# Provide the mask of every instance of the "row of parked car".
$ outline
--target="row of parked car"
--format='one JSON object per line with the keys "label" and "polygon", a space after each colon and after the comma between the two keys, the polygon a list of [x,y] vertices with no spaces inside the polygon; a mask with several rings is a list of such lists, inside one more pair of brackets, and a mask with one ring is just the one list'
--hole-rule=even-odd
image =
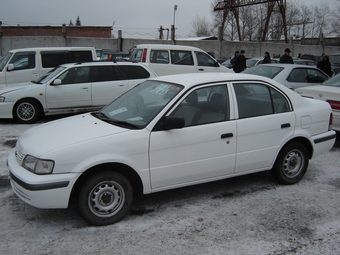
{"label": "row of parked car", "polygon": [[[136,196],[263,171],[270,170],[277,181],[282,184],[293,184],[301,180],[307,171],[309,160],[331,149],[336,139],[336,133],[332,129],[332,110],[329,103],[304,97],[293,91],[300,82],[293,77],[299,71],[305,71],[307,81],[316,82],[318,77],[329,79],[311,66],[269,64],[255,66],[238,75],[221,65],[212,57],[200,49],[186,46],[152,45],[138,45],[133,51],[129,61],[96,61],[61,64],[33,82],[7,85],[0,89],[0,118],[13,118],[22,123],[33,123],[43,114],[52,114],[64,111],[88,111],[78,115],[39,125],[26,131],[18,140],[14,149],[8,154],[8,165],[13,191],[26,203],[39,208],[66,208],[75,201],[80,213],[85,220],[94,225],[104,225],[118,222],[127,215]],[[16,72],[6,64],[3,72]],[[256,69],[256,75],[248,73]]]}

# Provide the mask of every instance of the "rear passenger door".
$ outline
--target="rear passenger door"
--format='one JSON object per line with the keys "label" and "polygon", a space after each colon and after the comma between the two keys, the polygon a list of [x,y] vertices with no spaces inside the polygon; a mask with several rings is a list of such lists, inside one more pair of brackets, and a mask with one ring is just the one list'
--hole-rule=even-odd
{"label": "rear passenger door", "polygon": [[123,74],[116,66],[112,65],[106,65],[100,66],[92,66],[91,69],[92,93],[92,102],[93,106],[103,106],[109,103],[122,94],[127,90],[129,85],[129,81],[125,78]]}
{"label": "rear passenger door", "polygon": [[260,169],[268,169],[273,163],[280,146],[294,133],[295,124],[295,115],[291,108],[288,98],[282,93],[269,85],[255,82],[239,83],[234,82],[233,85],[236,97],[236,104],[237,108],[235,114],[237,117],[237,140],[236,165],[235,172],[243,172]]}

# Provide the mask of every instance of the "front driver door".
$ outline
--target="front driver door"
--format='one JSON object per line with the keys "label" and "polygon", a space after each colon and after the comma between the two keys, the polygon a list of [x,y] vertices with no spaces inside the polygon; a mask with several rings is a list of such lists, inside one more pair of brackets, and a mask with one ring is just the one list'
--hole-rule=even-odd
{"label": "front driver door", "polygon": [[52,84],[53,80],[46,88],[46,104],[49,109],[61,108],[78,107],[83,107],[92,106],[91,95],[91,83],[89,79],[89,74],[90,66],[84,66],[82,67],[74,67],[67,70],[55,79],[61,79],[61,84],[57,85]]}
{"label": "front driver door", "polygon": [[236,144],[236,122],[229,120],[230,113],[229,100],[226,85],[206,87],[193,91],[172,111],[171,115],[183,117],[185,120],[185,127],[181,129],[177,129],[164,131],[152,131],[150,139],[150,161],[151,183],[153,190],[167,189],[169,187],[179,187],[221,178],[234,172]]}

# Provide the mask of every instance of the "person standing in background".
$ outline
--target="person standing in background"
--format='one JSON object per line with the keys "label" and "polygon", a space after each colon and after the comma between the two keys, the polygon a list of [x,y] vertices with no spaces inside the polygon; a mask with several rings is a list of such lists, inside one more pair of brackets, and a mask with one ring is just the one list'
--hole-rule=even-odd
{"label": "person standing in background", "polygon": [[290,52],[291,52],[289,48],[286,48],[285,50],[285,54],[281,57],[279,63],[285,63],[294,64],[292,57],[290,56]]}
{"label": "person standing in background", "polygon": [[329,55],[325,54],[323,54],[321,60],[318,62],[317,67],[318,68],[325,73],[330,77],[332,77],[332,69],[330,61]]}
{"label": "person standing in background", "polygon": [[244,55],[245,53],[244,49],[243,51],[242,49],[240,53],[235,59],[235,63],[234,70],[235,73],[239,73],[246,69],[247,68],[246,64],[246,60]]}
{"label": "person standing in background", "polygon": [[271,63],[271,58],[269,52],[265,52],[263,62],[263,64],[270,63]]}
{"label": "person standing in background", "polygon": [[235,73],[235,60],[238,55],[239,55],[239,51],[235,51],[234,55],[230,62]]}

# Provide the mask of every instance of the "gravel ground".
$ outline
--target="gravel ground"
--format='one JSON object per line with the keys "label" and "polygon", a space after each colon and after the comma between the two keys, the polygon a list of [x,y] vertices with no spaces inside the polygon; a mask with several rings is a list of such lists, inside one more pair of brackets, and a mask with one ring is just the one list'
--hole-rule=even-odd
{"label": "gravel ground", "polygon": [[14,145],[17,138],[28,128],[35,125],[19,125],[9,121],[0,121],[0,128],[0,246],[0,254],[125,254],[215,254],[288,255],[292,254],[325,255],[340,254],[340,137],[331,151],[310,161],[310,166],[303,180],[297,184],[289,186],[283,186],[276,183],[268,172],[264,172],[215,182],[147,195],[135,201],[130,214],[120,222],[110,226],[94,227],[87,224],[80,216],[75,208],[60,210],[43,210],[34,208],[21,201],[10,188],[6,163],[7,153]]}

